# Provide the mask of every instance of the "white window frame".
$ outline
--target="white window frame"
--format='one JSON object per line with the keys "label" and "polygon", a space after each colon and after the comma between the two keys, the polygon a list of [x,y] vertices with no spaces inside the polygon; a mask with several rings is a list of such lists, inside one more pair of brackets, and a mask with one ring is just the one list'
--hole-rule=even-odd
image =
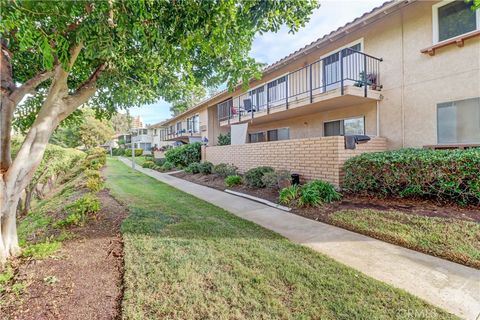
{"label": "white window frame", "polygon": [[[434,45],[435,44],[443,42],[464,35],[458,35],[454,37],[440,41],[439,40],[439,29],[438,10],[439,8],[457,0],[445,0],[440,2],[433,5],[432,6],[432,29],[433,37],[432,41]],[[476,16],[476,29],[468,32],[463,34],[465,34],[479,30],[480,30],[480,10],[475,10]]]}

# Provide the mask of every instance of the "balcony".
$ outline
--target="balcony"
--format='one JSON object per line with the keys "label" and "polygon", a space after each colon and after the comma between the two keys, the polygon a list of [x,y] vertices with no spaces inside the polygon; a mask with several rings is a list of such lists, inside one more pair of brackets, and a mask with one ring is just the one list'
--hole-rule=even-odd
{"label": "balcony", "polygon": [[256,87],[245,93],[223,102],[217,105],[218,118],[221,126],[225,126],[250,120],[254,118],[261,118],[271,114],[300,107],[304,112],[306,106],[314,106],[325,110],[336,107],[363,103],[369,101],[381,99],[380,91],[382,87],[380,80],[380,59],[350,48],[345,48],[336,53],[317,61],[298,70],[289,73],[274,80]]}

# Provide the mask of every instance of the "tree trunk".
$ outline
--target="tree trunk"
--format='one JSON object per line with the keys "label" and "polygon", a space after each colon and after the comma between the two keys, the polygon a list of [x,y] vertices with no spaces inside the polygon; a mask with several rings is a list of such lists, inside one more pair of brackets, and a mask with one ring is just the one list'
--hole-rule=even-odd
{"label": "tree trunk", "polygon": [[5,182],[5,175],[2,175],[1,188],[1,192],[0,225],[0,265],[4,264],[6,260],[9,256],[17,256],[20,252],[20,248],[18,242],[16,223],[16,211],[19,200],[20,193],[14,191],[10,186],[11,184]]}
{"label": "tree trunk", "polygon": [[26,188],[25,191],[25,198],[23,207],[21,211],[22,215],[27,215],[30,210],[31,205],[31,201],[33,192],[33,188]]}

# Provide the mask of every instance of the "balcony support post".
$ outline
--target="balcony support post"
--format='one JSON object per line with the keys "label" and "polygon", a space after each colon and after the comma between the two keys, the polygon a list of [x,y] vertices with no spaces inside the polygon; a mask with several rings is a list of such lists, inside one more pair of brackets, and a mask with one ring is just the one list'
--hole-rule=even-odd
{"label": "balcony support post", "polygon": [[238,100],[238,107],[237,109],[238,113],[239,123],[241,120],[241,116],[240,103],[240,99],[241,99],[239,95]]}
{"label": "balcony support post", "polygon": [[343,53],[344,49],[343,49],[339,51],[340,68],[340,78],[341,94],[343,97],[344,93],[344,84],[343,67]]}
{"label": "balcony support post", "polygon": [[288,109],[288,103],[289,89],[288,85],[289,79],[288,74],[284,77],[286,77],[286,82],[285,80],[286,86],[285,84],[286,92],[286,109]]}
{"label": "balcony support post", "polygon": [[310,97],[310,103],[313,103],[313,97],[312,80],[312,65],[311,63],[309,68],[310,70],[309,81]]}
{"label": "balcony support post", "polygon": [[269,92],[268,83],[265,85],[266,89],[266,102],[267,114],[269,114]]}
{"label": "balcony support post", "polygon": [[367,78],[368,80],[367,65],[367,57],[364,53],[363,57],[364,59],[363,63],[364,61],[364,97],[367,97],[367,87],[368,83]]}

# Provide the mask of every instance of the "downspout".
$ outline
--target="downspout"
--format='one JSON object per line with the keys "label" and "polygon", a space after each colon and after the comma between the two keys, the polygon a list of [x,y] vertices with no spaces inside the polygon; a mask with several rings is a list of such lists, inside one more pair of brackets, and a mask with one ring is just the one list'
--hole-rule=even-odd
{"label": "downspout", "polygon": [[379,102],[377,99],[376,104],[376,136],[379,137],[380,137],[380,115]]}
{"label": "downspout", "polygon": [[400,9],[401,23],[401,38],[402,44],[401,42],[402,55],[401,53],[402,61],[402,75],[401,96],[401,114],[402,118],[401,119],[402,141],[402,148],[406,147],[405,146],[405,120],[404,99],[405,78],[405,74],[404,43],[404,21],[403,8]]}

